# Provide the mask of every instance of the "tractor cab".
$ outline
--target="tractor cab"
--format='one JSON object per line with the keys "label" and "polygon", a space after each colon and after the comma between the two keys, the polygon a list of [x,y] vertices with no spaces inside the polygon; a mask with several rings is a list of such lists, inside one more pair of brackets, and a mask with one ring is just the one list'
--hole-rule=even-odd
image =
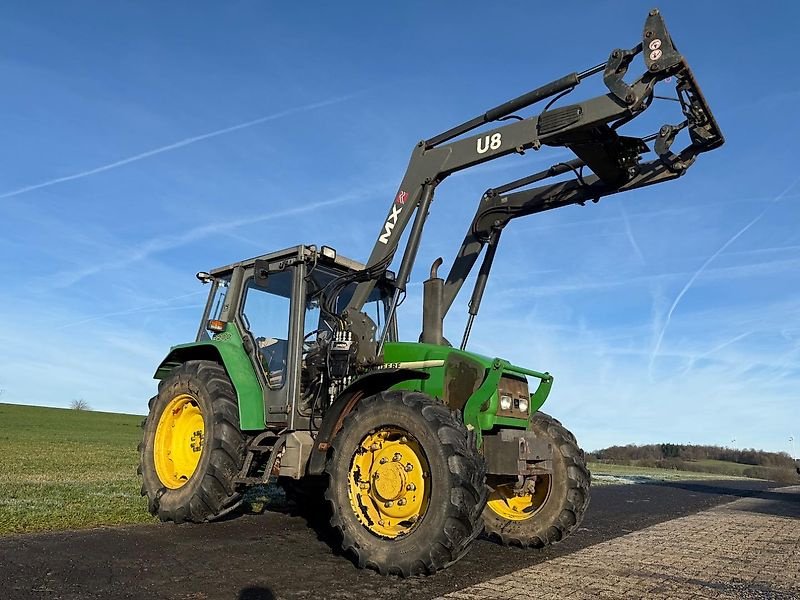
{"label": "tractor cab", "polygon": [[[303,428],[309,424],[314,412],[318,415],[324,407],[314,401],[329,396],[318,388],[317,367],[324,367],[331,356],[319,354],[335,332],[335,314],[325,310],[326,288],[334,279],[363,270],[365,265],[337,254],[333,248],[300,245],[196,274],[199,280],[212,286],[197,336],[197,343],[205,342],[214,344],[240,338],[264,395],[264,421],[257,424],[258,430],[270,425]],[[394,288],[392,272],[388,273],[373,290],[363,311],[374,324],[373,335],[378,336],[385,328],[389,299]],[[337,296],[335,308],[339,309],[347,305],[357,284],[353,283]],[[396,340],[396,324],[394,320],[386,332],[386,340]]]}

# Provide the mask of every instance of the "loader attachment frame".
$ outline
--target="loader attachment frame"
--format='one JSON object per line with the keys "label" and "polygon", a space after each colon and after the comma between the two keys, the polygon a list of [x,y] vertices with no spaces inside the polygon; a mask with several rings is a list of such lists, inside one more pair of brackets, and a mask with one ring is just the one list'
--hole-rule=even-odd
{"label": "loader attachment frame", "polygon": [[[640,43],[629,49],[613,49],[607,61],[581,72],[572,73],[493,108],[432,138],[418,142],[364,270],[345,276],[329,289],[329,307],[334,307],[337,292],[354,281],[360,283],[347,306],[339,315],[344,329],[351,329],[377,279],[390,266],[404,230],[414,217],[396,279],[396,289],[389,313],[393,317],[413,266],[436,186],[448,175],[511,154],[520,154],[546,146],[568,148],[577,158],[485,194],[445,286],[443,313],[448,309],[485,244],[498,239],[501,228],[512,218],[679,178],[702,153],[719,147],[725,140],[684,57],[677,51],[659,11],[654,8],[648,15]],[[683,119],[677,124],[664,124],[656,134],[640,138],[619,135],[618,129],[644,112],[653,103],[655,84],[673,77]],[[608,93],[573,104],[550,109],[554,102],[573,92],[585,79],[601,73]],[[571,180],[509,195],[507,191],[570,172],[576,176]],[[646,71],[630,85],[624,78],[634,58],[642,53]],[[524,118],[513,113],[549,98],[553,98],[540,113]],[[677,154],[670,149],[678,133],[685,129],[691,142]],[[497,128],[463,137],[475,129],[496,121],[511,121]],[[642,162],[642,155],[651,152],[647,142],[654,142],[655,159]],[[379,356],[385,335],[368,351]],[[587,167],[592,173],[581,173]]]}

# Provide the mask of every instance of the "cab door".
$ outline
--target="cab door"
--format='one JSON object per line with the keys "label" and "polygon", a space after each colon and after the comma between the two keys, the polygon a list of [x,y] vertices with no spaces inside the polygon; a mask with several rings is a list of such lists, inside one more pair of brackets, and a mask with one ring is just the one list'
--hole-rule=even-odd
{"label": "cab door", "polygon": [[247,349],[264,390],[266,424],[281,424],[290,425],[290,411],[298,377],[297,345],[295,341],[296,319],[292,317],[296,309],[297,267],[291,267],[256,279],[253,275],[253,270],[248,268],[243,284],[238,318],[241,322]]}

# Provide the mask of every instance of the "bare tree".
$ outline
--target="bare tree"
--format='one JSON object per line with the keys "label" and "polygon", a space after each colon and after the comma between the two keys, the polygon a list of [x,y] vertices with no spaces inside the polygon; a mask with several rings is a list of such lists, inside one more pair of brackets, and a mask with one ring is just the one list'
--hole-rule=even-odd
{"label": "bare tree", "polygon": [[88,403],[84,399],[80,398],[81,399],[74,399],[71,401],[70,408],[77,411],[90,411],[91,409]]}

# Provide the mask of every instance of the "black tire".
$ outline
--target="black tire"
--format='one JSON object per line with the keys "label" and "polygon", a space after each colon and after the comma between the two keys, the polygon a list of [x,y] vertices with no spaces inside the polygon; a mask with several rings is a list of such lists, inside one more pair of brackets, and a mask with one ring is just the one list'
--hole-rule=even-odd
{"label": "black tire", "polygon": [[[147,497],[149,512],[163,521],[185,522],[202,522],[210,520],[226,512],[238,502],[240,495],[234,482],[242,466],[246,452],[246,440],[239,427],[238,409],[235,391],[225,371],[219,364],[209,361],[189,361],[172,371],[168,377],[160,382],[158,394],[150,400],[148,416],[143,423],[143,442],[139,445],[140,461],[138,471],[142,482],[141,494]],[[155,435],[161,415],[172,399],[182,394],[190,394],[197,402],[203,418],[204,440],[199,461],[194,472],[182,486],[175,489],[165,486],[159,477],[154,460]]]}
{"label": "black tire", "polygon": [[544,413],[538,412],[532,416],[531,430],[552,443],[554,448],[553,471],[549,494],[539,509],[527,520],[512,520],[504,518],[492,510],[488,504],[484,511],[485,530],[488,537],[506,545],[540,548],[559,542],[577,529],[583,518],[590,500],[590,474],[586,466],[584,452],[578,447],[575,437],[554,418]]}
{"label": "black tire", "polygon": [[[332,515],[330,523],[341,542],[342,549],[351,556],[359,567],[404,577],[421,574],[431,574],[452,564],[464,555],[482,530],[481,514],[486,501],[485,464],[477,449],[475,435],[468,431],[459,415],[425,394],[405,391],[388,391],[363,399],[356,409],[346,417],[339,432],[332,442],[332,451],[326,465],[329,484],[325,494]],[[424,453],[430,469],[430,484],[427,508],[421,518],[406,535],[392,539],[378,536],[360,522],[349,500],[349,482],[351,459],[363,439],[381,427],[398,427],[412,435]]]}

